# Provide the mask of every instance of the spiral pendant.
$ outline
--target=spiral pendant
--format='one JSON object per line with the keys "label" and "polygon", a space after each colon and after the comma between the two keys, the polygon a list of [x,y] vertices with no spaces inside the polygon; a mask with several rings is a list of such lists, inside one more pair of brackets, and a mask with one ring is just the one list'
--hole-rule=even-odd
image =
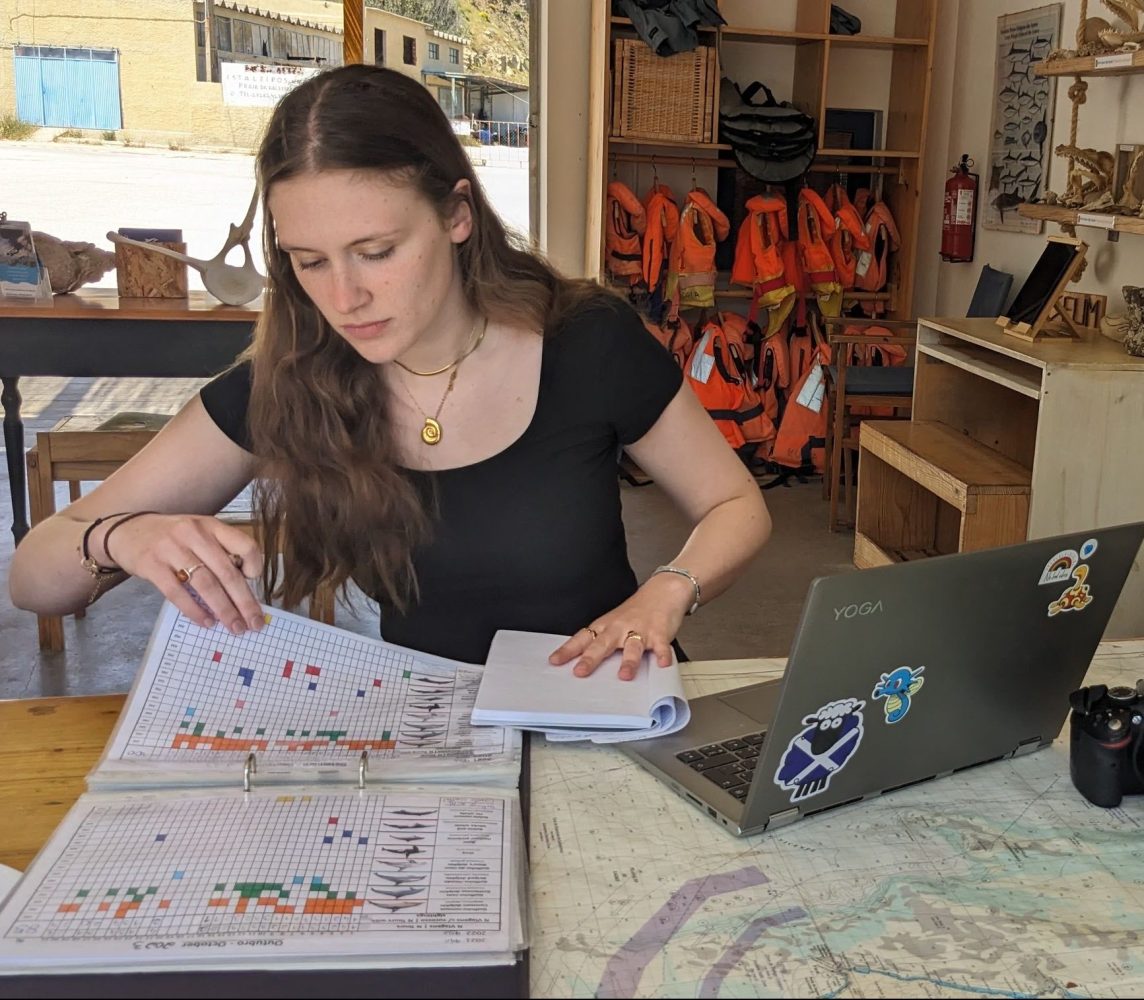
{"label": "spiral pendant", "polygon": [[442,433],[441,425],[433,417],[426,417],[424,426],[421,432],[421,438],[426,445],[435,445],[439,443]]}

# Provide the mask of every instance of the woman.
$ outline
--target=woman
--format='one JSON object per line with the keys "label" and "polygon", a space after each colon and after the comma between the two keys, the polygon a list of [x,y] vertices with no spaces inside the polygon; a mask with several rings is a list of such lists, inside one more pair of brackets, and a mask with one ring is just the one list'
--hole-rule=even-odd
{"label": "woman", "polygon": [[[189,618],[206,627],[218,622],[237,634],[262,626],[260,610],[247,578],[262,577],[265,590],[290,607],[320,584],[339,588],[352,579],[380,603],[382,635],[390,642],[460,660],[482,663],[495,629],[510,628],[572,635],[551,657],[585,677],[611,652],[622,649],[621,677],[630,679],[646,649],[665,665],[684,615],[728,586],[769,535],[770,523],[760,492],[682,380],[679,370],[624,302],[589,283],[564,280],[534,254],[513,245],[482,193],[473,169],[441,110],[424,87],[394,71],[354,64],[314,76],[286,96],[276,108],[256,160],[264,211],[268,285],[264,308],[245,360],[203,388],[146,448],[96,489],[32,530],[15,553],[9,584],[15,604],[41,613],[72,613],[129,574],[149,580]],[[620,445],[672,496],[696,527],[674,563],[638,585],[626,556],[616,465]],[[266,553],[240,531],[211,516],[255,478]],[[277,550],[287,571],[279,580]]]}

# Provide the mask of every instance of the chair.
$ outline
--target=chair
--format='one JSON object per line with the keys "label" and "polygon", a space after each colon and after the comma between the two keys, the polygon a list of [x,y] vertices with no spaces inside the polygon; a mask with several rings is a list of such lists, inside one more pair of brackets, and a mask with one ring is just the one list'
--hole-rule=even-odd
{"label": "chair", "polygon": [[[855,469],[858,450],[858,426],[869,408],[891,409],[891,413],[879,419],[907,419],[911,416],[914,368],[912,350],[916,342],[916,320],[857,319],[850,317],[824,319],[826,336],[831,350],[832,362],[828,368],[830,415],[825,449],[824,492],[829,499],[829,531],[854,524],[856,507]],[[852,359],[855,349],[876,344],[903,347],[909,356],[906,364],[891,366],[855,365]],[[856,328],[882,327],[890,331],[890,335],[863,333],[830,332],[836,328]],[[847,520],[845,524],[839,517],[839,490],[844,491]],[[911,330],[910,335],[894,335],[894,330]]]}
{"label": "chair", "polygon": [[1002,315],[1007,302],[1013,279],[1013,274],[993,269],[989,264],[985,264],[982,269],[969,306],[966,313],[966,317],[987,317],[994,318]]}
{"label": "chair", "polygon": [[[125,412],[109,418],[75,415],[62,419],[50,431],[38,433],[35,446],[26,455],[29,490],[29,514],[33,526],[55,512],[55,482],[68,482],[71,501],[80,498],[80,482],[104,480],[147,444],[171,417],[164,414]],[[37,615],[40,650],[58,652],[64,649],[63,618],[55,615]],[[221,512],[219,516],[254,536],[257,528],[247,491]],[[330,624],[334,622],[334,594],[319,590],[309,598],[310,618]],[[76,613],[76,619],[86,616],[83,610]]]}

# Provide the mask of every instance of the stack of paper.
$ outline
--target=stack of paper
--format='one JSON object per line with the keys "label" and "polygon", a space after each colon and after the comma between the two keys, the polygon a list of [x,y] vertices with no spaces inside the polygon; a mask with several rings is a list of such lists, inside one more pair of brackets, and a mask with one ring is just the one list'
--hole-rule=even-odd
{"label": "stack of paper", "polygon": [[567,640],[567,636],[502,630],[495,633],[472,713],[473,726],[502,726],[543,732],[551,741],[591,740],[596,743],[612,743],[643,739],[675,732],[686,726],[690,716],[677,664],[660,668],[652,653],[645,653],[635,680],[621,681],[618,676],[621,655],[618,651],[603,662],[591,676],[584,678],[573,675],[573,662],[557,668],[548,663],[549,654]]}

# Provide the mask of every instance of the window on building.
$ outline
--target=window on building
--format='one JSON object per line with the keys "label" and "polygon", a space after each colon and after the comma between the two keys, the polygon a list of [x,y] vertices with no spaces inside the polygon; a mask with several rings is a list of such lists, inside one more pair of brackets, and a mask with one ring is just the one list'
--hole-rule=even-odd
{"label": "window on building", "polygon": [[416,46],[416,39],[408,36],[403,36],[403,60],[405,65],[417,65]]}
{"label": "window on building", "polygon": [[231,21],[230,17],[220,17],[216,15],[214,19],[215,21],[215,36],[217,49],[221,52],[228,52],[232,51],[232,44]]}
{"label": "window on building", "polygon": [[269,26],[262,24],[252,24],[254,45],[254,55],[265,57],[270,57],[270,31]]}
{"label": "window on building", "polygon": [[254,54],[252,24],[248,21],[235,18],[232,24],[232,29],[234,52],[244,54]]}
{"label": "window on building", "polygon": [[203,49],[205,46],[204,11],[202,3],[194,3],[194,10],[195,43],[197,48]]}
{"label": "window on building", "polygon": [[439,44],[430,42],[427,46],[428,56],[429,60],[440,60],[440,49]]}
{"label": "window on building", "polygon": [[385,48],[386,34],[384,30],[374,28],[374,59],[375,65],[382,66],[386,65],[386,57]]}
{"label": "window on building", "polygon": [[458,48],[454,47],[449,47],[449,63],[455,65],[459,64],[459,59],[460,53]]}

